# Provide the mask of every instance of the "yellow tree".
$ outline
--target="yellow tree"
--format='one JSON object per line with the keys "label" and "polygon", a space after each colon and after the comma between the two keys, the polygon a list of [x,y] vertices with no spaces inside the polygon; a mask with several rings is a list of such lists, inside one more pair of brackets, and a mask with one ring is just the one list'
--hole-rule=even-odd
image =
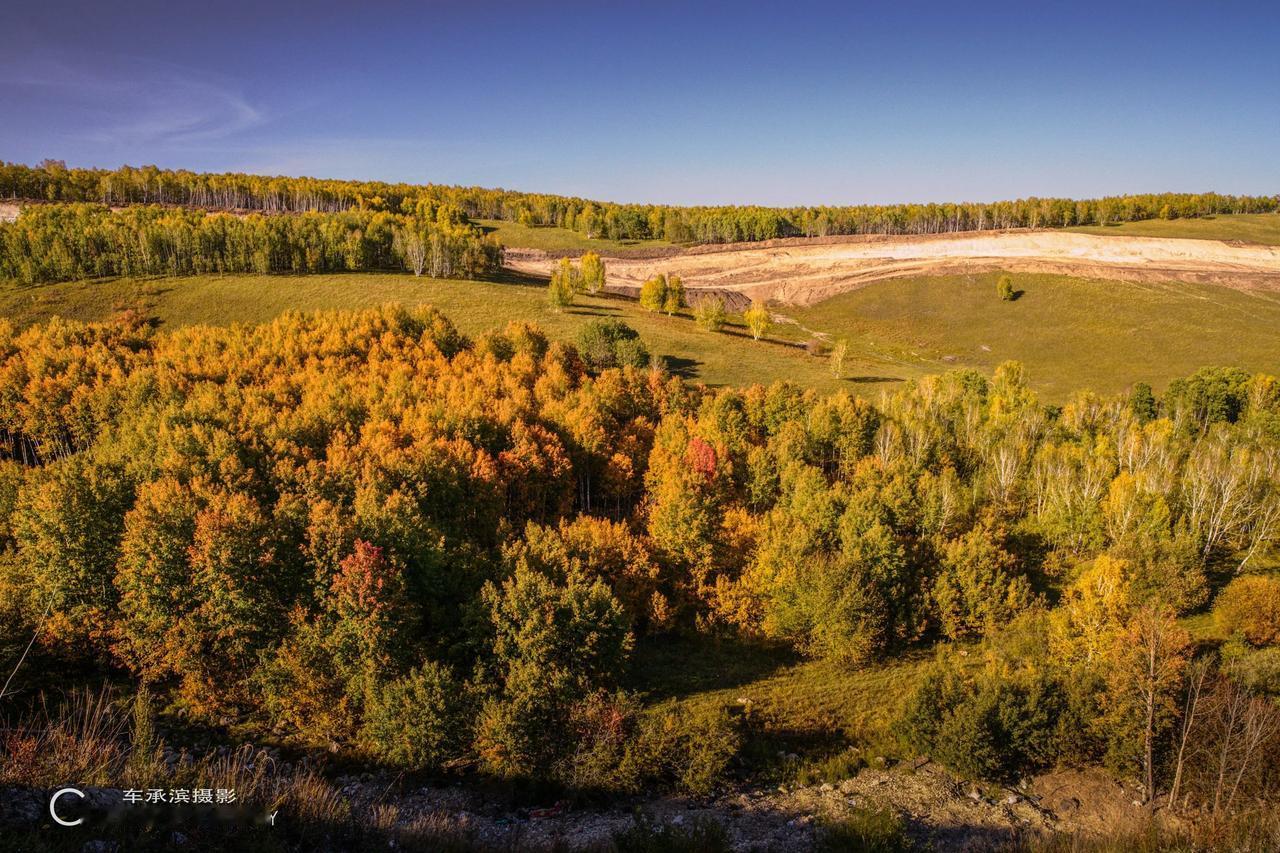
{"label": "yellow tree", "polygon": [[754,339],[758,341],[768,330],[771,324],[771,317],[769,312],[763,304],[757,301],[744,313],[743,317]]}
{"label": "yellow tree", "polygon": [[668,286],[666,276],[660,273],[656,276],[645,281],[641,286],[639,298],[640,305],[647,310],[653,312],[663,311],[666,303]]}
{"label": "yellow tree", "polygon": [[606,278],[606,270],[605,265],[598,254],[594,252],[587,252],[581,257],[580,270],[580,278],[583,288],[588,292],[594,294],[604,289]]}
{"label": "yellow tree", "polygon": [[681,278],[673,274],[667,278],[667,287],[662,309],[669,317],[686,305],[685,296],[686,292]]}

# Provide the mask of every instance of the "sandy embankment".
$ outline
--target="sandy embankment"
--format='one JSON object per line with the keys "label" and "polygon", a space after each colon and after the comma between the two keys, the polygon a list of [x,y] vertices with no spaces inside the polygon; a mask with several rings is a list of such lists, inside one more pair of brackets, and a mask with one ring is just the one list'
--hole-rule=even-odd
{"label": "sandy embankment", "polygon": [[[1136,281],[1184,281],[1221,284],[1238,288],[1280,290],[1280,247],[1203,240],[1091,235],[1059,231],[1011,231],[919,236],[875,236],[784,240],[719,247],[701,246],[667,258],[608,258],[609,289],[633,293],[644,280],[660,272],[680,274],[690,291],[722,292],[738,305],[756,298],[803,306],[887,278],[984,272],[996,269]],[[548,275],[555,259],[534,250],[511,250],[507,265],[522,272]]]}

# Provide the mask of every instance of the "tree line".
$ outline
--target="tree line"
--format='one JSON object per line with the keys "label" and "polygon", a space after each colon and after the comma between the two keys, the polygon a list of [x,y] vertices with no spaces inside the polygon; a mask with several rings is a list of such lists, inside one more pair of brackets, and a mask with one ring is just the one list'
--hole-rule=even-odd
{"label": "tree line", "polygon": [[659,239],[679,243],[724,243],[789,237],[868,234],[928,234],[975,230],[1096,225],[1159,218],[1196,217],[1216,214],[1273,212],[1280,208],[1280,196],[1244,196],[1203,193],[1134,194],[1093,199],[1032,198],[984,203],[946,203],[769,208],[760,206],[691,206],[622,204],[546,194],[482,188],[237,174],[212,174],[127,166],[116,169],[70,169],[59,161],[45,161],[37,166],[0,162],[0,196],[68,202],[96,202],[109,205],[170,204],[214,209],[277,212],[332,211],[359,209],[420,213],[419,208],[452,207],[472,218],[499,219],[530,225],[565,227],[591,238],[626,239]]}
{"label": "tree line", "polygon": [[311,273],[400,269],[440,277],[474,277],[496,272],[502,265],[502,247],[448,208],[437,208],[434,217],[364,210],[288,215],[238,215],[149,205],[112,210],[96,203],[28,205],[14,222],[0,223],[0,275],[26,283],[74,280],[101,276],[178,275],[213,273]]}
{"label": "tree line", "polygon": [[[656,785],[705,792],[742,749],[742,721],[721,710],[645,709],[622,681],[639,640],[666,635],[738,637],[853,667],[932,644],[941,657],[908,704],[900,727],[904,741],[967,774],[1002,779],[1061,761],[1104,761],[1167,791],[1180,769],[1179,796],[1195,804],[1271,797],[1280,747],[1266,710],[1279,693],[1280,583],[1264,573],[1280,535],[1280,381],[1231,369],[1202,370],[1157,395],[1143,385],[1115,398],[1082,392],[1061,408],[1040,403],[1012,362],[987,377],[967,369],[907,383],[875,404],[845,393],[824,396],[789,385],[711,390],[633,365],[634,337],[603,326],[582,342],[594,363],[523,322],[469,341],[435,310],[391,308],[284,316],[263,326],[159,331],[131,319],[93,325],[57,320],[21,331],[0,323],[0,427],[24,453],[0,462],[0,646],[17,650],[34,635],[48,658],[122,669],[198,719],[234,714],[297,741],[420,771],[466,766],[497,776],[624,790]],[[1176,618],[1211,608],[1228,640],[1213,656],[1195,714],[1186,711],[1196,648]],[[1236,793],[1214,786],[1222,746]]]}

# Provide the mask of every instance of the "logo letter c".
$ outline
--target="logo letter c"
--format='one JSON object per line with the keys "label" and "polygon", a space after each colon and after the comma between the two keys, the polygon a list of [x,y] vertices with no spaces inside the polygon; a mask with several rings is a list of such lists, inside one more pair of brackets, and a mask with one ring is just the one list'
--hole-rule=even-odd
{"label": "logo letter c", "polygon": [[72,821],[63,820],[57,813],[55,807],[59,798],[67,794],[73,794],[84,800],[85,794],[81,791],[74,788],[63,788],[54,793],[50,799],[49,810],[50,814],[54,821],[60,825],[68,827],[73,827],[82,824],[85,819],[82,817]]}

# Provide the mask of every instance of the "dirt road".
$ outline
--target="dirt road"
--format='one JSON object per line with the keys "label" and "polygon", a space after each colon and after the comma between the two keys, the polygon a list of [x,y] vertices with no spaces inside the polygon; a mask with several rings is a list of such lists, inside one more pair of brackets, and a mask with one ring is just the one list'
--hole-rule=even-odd
{"label": "dirt road", "polygon": [[[766,243],[698,247],[670,257],[607,259],[609,289],[632,292],[646,279],[660,272],[680,274],[693,296],[700,290],[722,292],[738,305],[757,298],[785,304],[811,304],[879,280],[912,276],[963,274],[1001,269],[1012,272],[1045,273],[1135,281],[1188,281],[1220,284],[1245,289],[1280,289],[1280,247],[1203,240],[1091,235],[1047,230],[915,236],[877,236],[784,240]],[[548,274],[555,260],[531,250],[510,250],[507,264],[520,272]]]}

